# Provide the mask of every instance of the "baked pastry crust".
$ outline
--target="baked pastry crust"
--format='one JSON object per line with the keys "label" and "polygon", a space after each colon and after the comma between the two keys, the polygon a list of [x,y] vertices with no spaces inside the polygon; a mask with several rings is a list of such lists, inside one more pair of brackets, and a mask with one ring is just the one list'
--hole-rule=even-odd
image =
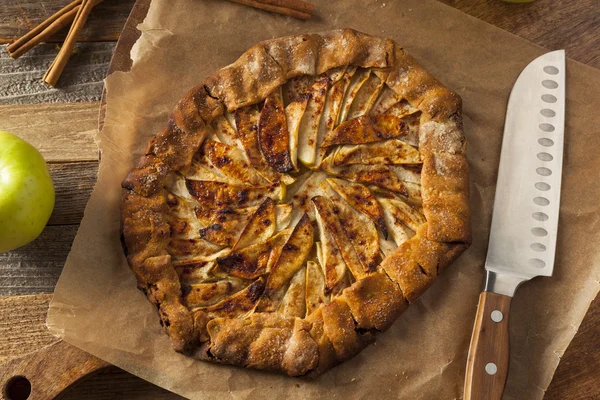
{"label": "baked pastry crust", "polygon": [[[375,332],[386,330],[398,316],[430,286],[437,276],[468,248],[471,241],[468,168],[465,139],[462,131],[461,98],[439,82],[393,41],[371,36],[346,28],[317,34],[288,36],[259,43],[252,47],[234,63],[216,72],[186,94],[172,113],[166,127],[150,141],[146,151],[122,183],[124,189],[121,201],[123,243],[128,262],[145,294],[158,309],[161,321],[176,350],[202,359],[300,376],[314,376],[352,357],[373,341]],[[177,226],[171,219],[171,209],[178,200],[166,188],[173,175],[189,169],[201,146],[206,145],[217,120],[225,114],[236,116],[237,130],[243,130],[244,115],[235,115],[236,111],[264,101],[263,107],[281,107],[281,101],[275,93],[289,80],[303,76],[316,77],[339,68],[370,69],[389,90],[389,106],[403,101],[419,113],[418,150],[422,164],[420,173],[421,209],[425,222],[415,227],[413,235],[375,265],[360,253],[366,267],[337,293],[332,286],[341,281],[331,274],[324,284],[330,293],[327,301],[310,305],[310,314],[299,317],[271,311],[275,290],[265,271],[237,271],[238,275],[252,282],[219,303],[204,307],[188,307],[189,285],[181,283],[182,270],[174,259],[171,240]],[[284,147],[265,146],[266,158],[278,175],[295,167]],[[196,192],[196,198],[218,202],[229,199],[220,183],[188,185],[188,190]],[[294,227],[300,242],[313,230],[306,214]],[[381,228],[385,225],[378,208],[362,210]],[[228,148],[213,142],[207,157],[217,157]],[[327,200],[314,199],[314,212],[325,215]],[[262,216],[272,215],[275,202],[266,201],[260,205]],[[236,247],[228,237],[215,236],[213,241]],[[355,152],[349,151],[340,163],[358,157]],[[275,115],[265,119],[264,125],[279,123]],[[344,132],[329,139],[343,144]],[[229,280],[224,294],[240,280]],[[306,275],[315,272],[314,263],[306,268]],[[204,228],[203,235],[221,235]],[[389,123],[372,118],[369,123]],[[227,314],[232,308],[238,311],[235,315]],[[348,190],[365,190],[348,186]],[[270,140],[266,132],[262,140]],[[252,233],[260,237],[260,229]],[[228,269],[224,260],[220,267]]]}

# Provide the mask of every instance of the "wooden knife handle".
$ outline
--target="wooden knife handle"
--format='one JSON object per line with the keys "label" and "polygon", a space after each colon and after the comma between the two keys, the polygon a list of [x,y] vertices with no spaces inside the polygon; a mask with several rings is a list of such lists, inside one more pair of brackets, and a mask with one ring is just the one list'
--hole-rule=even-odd
{"label": "wooden knife handle", "polygon": [[501,400],[507,376],[509,363],[509,333],[508,326],[511,297],[490,292],[481,292],[467,361],[464,394],[464,400]]}
{"label": "wooden knife handle", "polygon": [[[5,364],[0,366],[0,398],[10,400],[26,399],[31,400],[50,400],[55,398],[65,389],[78,380],[100,369],[110,366],[110,364],[63,341],[59,341],[38,351],[20,358],[12,360]],[[26,395],[29,390],[30,394]]]}

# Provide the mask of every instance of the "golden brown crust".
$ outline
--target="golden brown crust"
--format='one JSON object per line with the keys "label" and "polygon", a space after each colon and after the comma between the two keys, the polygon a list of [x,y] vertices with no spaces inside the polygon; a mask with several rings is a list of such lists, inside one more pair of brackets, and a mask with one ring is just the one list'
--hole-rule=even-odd
{"label": "golden brown crust", "polygon": [[[469,186],[465,139],[462,130],[460,96],[445,87],[417,64],[415,60],[391,40],[373,37],[348,29],[309,35],[295,35],[259,43],[251,48],[232,64],[214,73],[182,99],[171,116],[167,127],[149,143],[147,150],[124,180],[121,203],[124,246],[129,263],[147,297],[158,306],[161,320],[176,350],[195,353],[198,358],[261,369],[284,372],[293,376],[314,376],[353,356],[374,340],[374,330],[386,330],[401,312],[424,291],[447,266],[467,248],[470,241]],[[179,278],[168,253],[171,229],[165,218],[167,202],[163,187],[168,174],[190,165],[192,158],[208,135],[208,125],[227,110],[231,112],[264,100],[289,79],[304,75],[317,76],[332,69],[346,66],[383,69],[378,75],[394,93],[386,95],[389,100],[404,99],[421,112],[421,127],[418,140],[423,165],[421,174],[423,211],[427,221],[412,238],[402,244],[382,262],[378,270],[359,279],[328,304],[323,304],[304,319],[288,318],[272,313],[252,313],[245,318],[232,304],[234,300],[243,305],[244,312],[250,311],[263,293],[265,283],[260,279],[236,296],[215,305],[191,311],[185,306]],[[187,181],[191,192],[206,203],[217,195],[222,202],[239,201],[238,193],[214,183]],[[289,162],[266,158],[282,172],[290,168]],[[276,185],[263,190],[270,196]]]}

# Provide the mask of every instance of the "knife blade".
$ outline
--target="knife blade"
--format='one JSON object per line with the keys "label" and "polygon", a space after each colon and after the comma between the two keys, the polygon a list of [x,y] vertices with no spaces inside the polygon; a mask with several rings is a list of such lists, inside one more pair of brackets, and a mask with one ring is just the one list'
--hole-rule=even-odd
{"label": "knife blade", "polygon": [[508,328],[508,315],[511,300],[520,284],[537,276],[551,276],[553,272],[559,213],[564,137],[566,67],[564,49],[547,53],[539,57],[526,66],[517,79],[510,94],[506,115],[488,250],[485,263],[486,275],[484,290],[480,296],[469,352],[465,382],[465,400],[492,400],[501,398],[506,381],[509,359]]}

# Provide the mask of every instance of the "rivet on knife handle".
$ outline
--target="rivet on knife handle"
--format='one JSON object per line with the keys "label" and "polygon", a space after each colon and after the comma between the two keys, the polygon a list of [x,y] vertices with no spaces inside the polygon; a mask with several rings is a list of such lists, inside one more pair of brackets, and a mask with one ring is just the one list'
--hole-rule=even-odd
{"label": "rivet on knife handle", "polygon": [[479,299],[479,303],[467,361],[464,395],[464,400],[497,400],[501,399],[507,377],[509,360],[509,334],[508,325],[511,297],[491,292],[481,292]]}

